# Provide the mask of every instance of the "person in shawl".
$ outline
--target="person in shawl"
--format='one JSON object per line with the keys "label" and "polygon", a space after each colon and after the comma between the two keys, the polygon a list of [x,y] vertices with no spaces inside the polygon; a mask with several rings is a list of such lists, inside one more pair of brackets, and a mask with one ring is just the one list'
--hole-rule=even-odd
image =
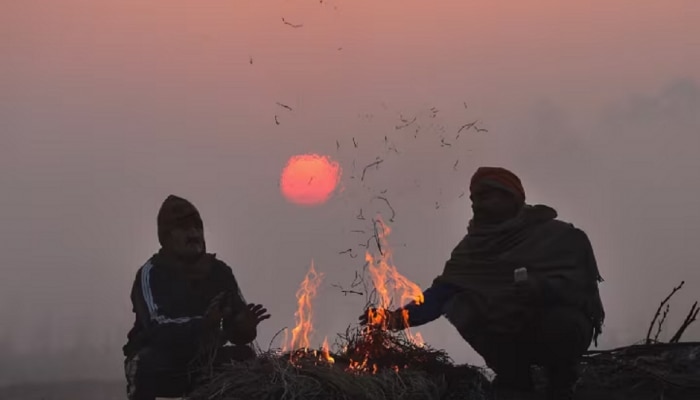
{"label": "person in shawl", "polygon": [[254,358],[256,354],[250,344],[256,339],[258,323],[271,317],[261,304],[246,304],[231,268],[206,250],[201,216],[193,204],[181,197],[169,195],[163,203],[157,216],[159,240],[162,248],[137,271],[130,296],[136,321],[128,334],[128,341],[124,348],[128,400],[153,400],[157,397],[181,397],[193,390],[205,367]]}
{"label": "person in shawl", "polygon": [[520,179],[510,171],[499,167],[482,167],[472,176],[470,188],[473,216],[468,226],[466,235],[454,249],[442,272],[424,293],[423,301],[410,303],[396,310],[369,309],[359,318],[364,325],[379,318],[386,329],[397,330],[423,325],[444,315],[496,374],[494,388],[497,398],[526,398],[534,393],[531,365],[540,365],[546,370],[548,377],[547,399],[552,400],[572,399],[579,359],[601,332],[605,312],[599,294],[598,283],[602,281],[591,244],[586,234],[571,224],[557,219],[557,211],[545,205],[528,205]]}

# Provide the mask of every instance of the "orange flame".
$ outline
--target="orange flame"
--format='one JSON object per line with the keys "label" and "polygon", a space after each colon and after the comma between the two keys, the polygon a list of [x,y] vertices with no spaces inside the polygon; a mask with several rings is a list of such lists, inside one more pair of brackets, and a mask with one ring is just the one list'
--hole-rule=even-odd
{"label": "orange flame", "polygon": [[323,277],[323,274],[315,271],[313,260],[312,260],[310,268],[301,284],[299,289],[296,294],[298,305],[298,309],[295,315],[296,325],[292,330],[292,339],[290,343],[290,347],[292,351],[299,349],[308,349],[310,346],[310,335],[313,330],[312,319],[313,315],[311,301],[315,297]]}
{"label": "orange flame", "polygon": [[328,342],[327,337],[325,337],[322,346],[322,355],[325,360],[329,363],[333,364],[335,362],[334,358],[330,355],[329,345]]}
{"label": "orange flame", "polygon": [[[392,252],[388,244],[387,237],[391,232],[390,228],[385,224],[381,218],[377,218],[377,237],[378,243],[381,248],[379,257],[375,259],[370,252],[366,252],[365,257],[372,280],[378,296],[378,302],[377,307],[380,311],[370,316],[370,323],[386,327],[387,321],[380,309],[388,309],[393,306],[401,307],[409,302],[423,303],[424,299],[421,288],[399,273],[396,267],[393,263]],[[424,343],[420,334],[412,335],[409,329],[406,329],[407,336],[415,343],[420,345]],[[402,317],[406,326],[408,321],[408,311],[403,309]],[[400,304],[392,304],[392,299],[398,299]]]}

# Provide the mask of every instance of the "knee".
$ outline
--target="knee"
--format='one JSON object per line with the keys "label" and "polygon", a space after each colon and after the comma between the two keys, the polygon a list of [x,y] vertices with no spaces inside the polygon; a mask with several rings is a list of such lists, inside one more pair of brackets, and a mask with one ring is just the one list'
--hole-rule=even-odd
{"label": "knee", "polygon": [[593,332],[593,325],[582,313],[576,310],[562,307],[546,310],[543,315],[539,328],[539,341],[544,345],[554,349],[553,353],[557,353],[563,356],[573,357],[580,356],[589,347],[592,340]]}

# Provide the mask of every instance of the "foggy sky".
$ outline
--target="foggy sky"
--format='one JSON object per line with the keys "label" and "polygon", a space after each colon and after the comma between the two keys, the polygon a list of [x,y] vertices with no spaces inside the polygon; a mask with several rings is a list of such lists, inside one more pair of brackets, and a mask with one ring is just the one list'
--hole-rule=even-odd
{"label": "foggy sky", "polygon": [[[0,267],[3,273],[0,282],[0,384],[14,381],[122,376],[121,346],[133,321],[128,295],[137,269],[158,249],[155,220],[159,205],[170,192],[191,199],[203,215],[208,248],[232,267],[247,299],[265,304],[274,316],[260,327],[259,344],[265,348],[278,329],[294,326],[295,293],[312,260],[325,277],[315,308],[316,344],[344,330],[362,310],[364,298],[344,297],[331,283],[349,284],[363,260],[337,254],[365,240],[350,230],[367,228],[354,218],[359,209],[387,212],[371,195],[384,189],[397,215],[390,238],[401,273],[425,288],[441,270],[450,252],[465,233],[470,212],[464,192],[471,174],[479,165],[503,165],[521,175],[530,203],[546,203],[589,234],[604,279],[601,290],[608,315],[599,347],[625,345],[642,339],[659,301],[683,279],[687,286],[674,298],[667,329],[673,331],[699,296],[700,171],[700,4],[692,1],[652,2],[598,0],[577,4],[548,1],[509,2],[477,1],[319,1],[37,1],[23,0],[0,5]],[[277,179],[289,156],[302,153],[327,154],[342,164],[344,191],[323,206],[304,209],[286,202],[279,193]],[[432,346],[446,348],[457,362],[482,362],[444,319],[418,329]],[[353,159],[359,169],[381,155],[386,161],[366,178],[367,189],[351,179]],[[416,119],[421,128],[415,139],[409,130],[395,130],[402,117]],[[468,132],[454,139],[460,125],[477,120],[489,133]],[[385,134],[401,154],[384,152]],[[699,326],[687,331],[685,340],[700,339]],[[454,142],[452,147],[440,147],[440,135]],[[305,26],[295,29],[282,23],[281,18]]]}

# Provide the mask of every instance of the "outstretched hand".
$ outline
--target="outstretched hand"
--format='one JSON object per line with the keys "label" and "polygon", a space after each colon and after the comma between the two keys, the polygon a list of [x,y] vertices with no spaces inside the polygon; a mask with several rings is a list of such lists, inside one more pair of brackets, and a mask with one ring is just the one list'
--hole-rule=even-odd
{"label": "outstretched hand", "polygon": [[390,330],[398,330],[406,328],[400,310],[391,311],[391,310],[383,308],[369,308],[358,318],[361,325],[370,325],[374,327],[378,327]]}
{"label": "outstretched hand", "polygon": [[271,316],[266,308],[265,308],[260,304],[249,303],[247,307],[248,307],[248,311],[250,316],[253,320],[256,326],[265,320],[270,318]]}

